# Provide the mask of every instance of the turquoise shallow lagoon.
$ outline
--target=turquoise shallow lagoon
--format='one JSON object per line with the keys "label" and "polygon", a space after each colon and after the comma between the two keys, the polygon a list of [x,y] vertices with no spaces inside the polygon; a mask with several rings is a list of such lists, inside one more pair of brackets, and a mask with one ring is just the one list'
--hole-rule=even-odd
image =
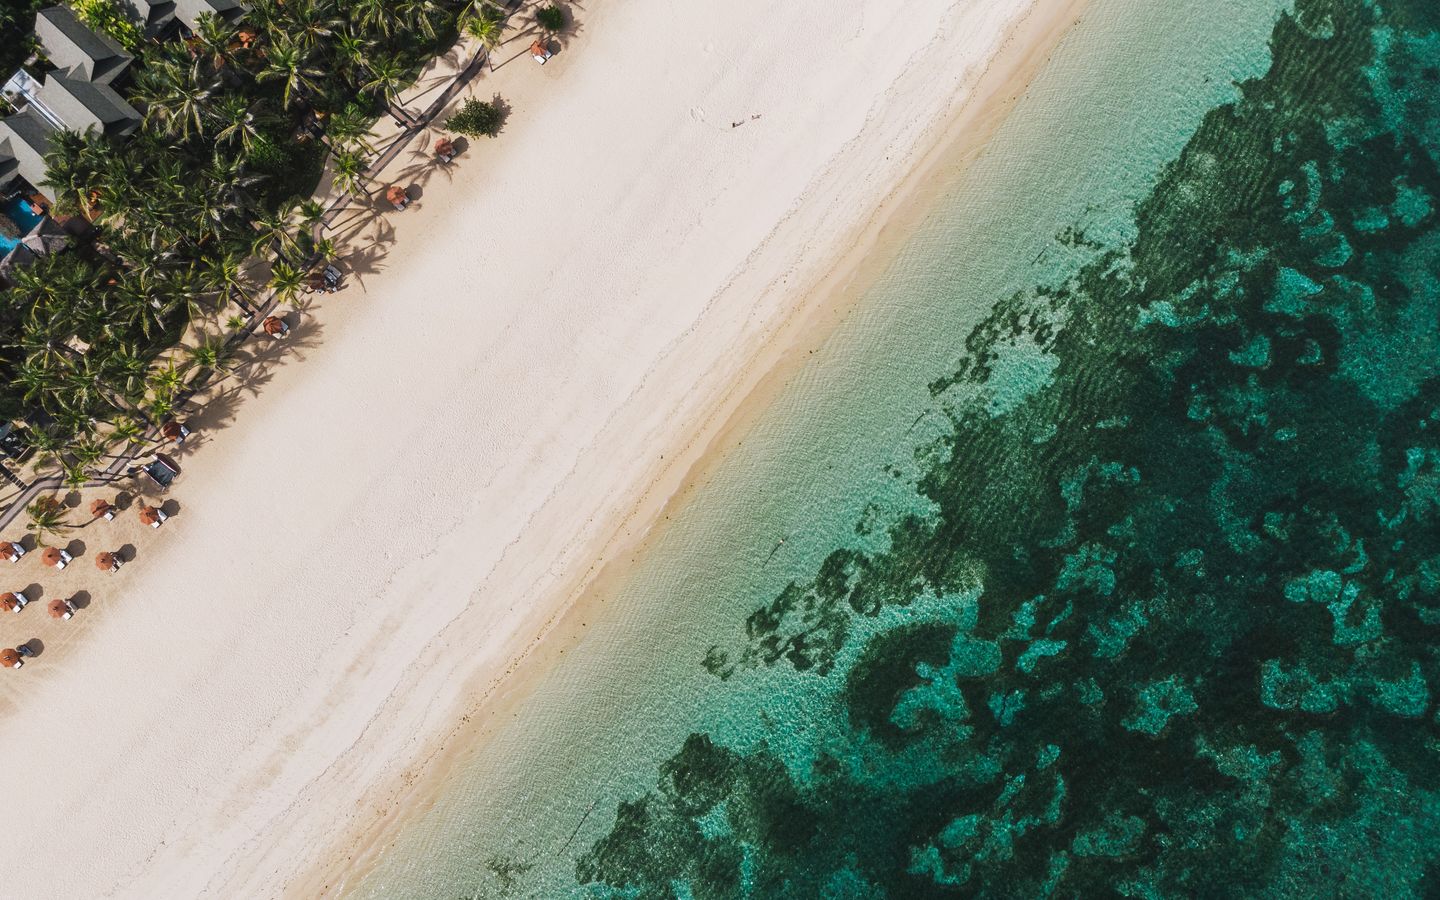
{"label": "turquoise shallow lagoon", "polygon": [[1440,652],[1440,166],[1440,7],[1431,0],[1097,1],[982,159],[934,192],[930,212],[854,313],[696,493],[511,723],[494,727],[351,893],[361,896],[474,897],[1428,896],[1440,891]]}

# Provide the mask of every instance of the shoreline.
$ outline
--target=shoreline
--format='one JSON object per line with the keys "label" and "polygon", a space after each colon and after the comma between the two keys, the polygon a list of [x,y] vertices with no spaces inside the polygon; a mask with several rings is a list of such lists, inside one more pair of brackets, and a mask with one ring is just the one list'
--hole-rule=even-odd
{"label": "shoreline", "polygon": [[[130,716],[122,709],[93,723],[97,737],[121,744],[110,767],[101,746],[56,803],[55,816],[84,812],[71,838],[83,846],[104,833],[110,817],[95,805],[145,800],[161,769],[174,767],[178,785],[142,812],[139,843],[97,851],[82,892],[121,895],[157,892],[312,896],[351,881],[462,754],[478,752],[476,712],[492,718],[522,699],[529,679],[563,648],[590,603],[621,578],[648,538],[803,362],[803,343],[824,340],[906,237],[907,217],[924,217],[926,184],[976,155],[1086,2],[1067,0],[1060,12],[1035,8],[1006,36],[970,99],[921,125],[891,121],[890,144],[846,140],[772,227],[725,269],[678,273],[637,287],[651,305],[592,309],[609,342],[564,321],[572,309],[512,305],[483,320],[450,313],[416,323],[413,312],[453,285],[532,285],[532,303],[584,284],[590,266],[612,254],[604,245],[575,262],[540,257],[534,266],[504,260],[416,283],[425,272],[453,267],[462,244],[424,243],[420,228],[455,221],[473,195],[428,188],[419,203],[433,210],[380,220],[395,232],[393,250],[411,252],[399,282],[382,257],[353,267],[364,294],[324,302],[322,318],[310,318],[264,392],[229,415],[253,421],[225,431],[176,490],[187,506],[136,567],[116,576],[135,608],[87,611],[73,642],[89,644],[6,694],[48,686],[46,700],[26,699],[41,736],[0,735],[0,749],[29,756],[84,724],[86,706],[60,696],[119,669],[132,648],[108,639],[156,640],[133,649],[155,656],[184,642],[194,658],[167,661],[159,686],[134,673],[124,686],[166,695]],[[459,359],[492,374],[530,358],[539,336],[523,331],[522,312],[561,326],[546,352],[555,365],[604,374],[655,316],[675,337],[572,449],[548,450],[568,433],[567,407],[545,414],[549,395],[518,379],[502,384],[520,399],[483,405],[450,434],[434,426],[456,420],[453,369]],[[518,71],[514,104],[525,113],[535,91],[556,87],[553,101],[612,76],[589,34],[545,67]],[[649,222],[655,210],[627,210],[623,191],[602,208],[561,205],[571,184],[491,184],[489,207],[516,209],[529,202],[588,221]],[[232,578],[267,601],[217,623],[179,619],[176,606],[145,605],[198,581],[223,598],[246,598]],[[360,381],[364,398],[347,397],[362,354],[387,354],[399,340],[412,386]],[[475,192],[491,166],[514,168],[525,151],[502,141],[462,157],[459,174]],[[348,433],[367,415],[385,415],[395,447],[334,448],[314,441]],[[216,556],[233,520],[235,541],[272,547],[261,572]],[[296,610],[285,588],[323,583],[363,597]],[[722,283],[690,320],[656,302],[669,292]],[[563,115],[540,107],[513,127],[532,152]],[[807,136],[798,124],[787,135],[777,185],[806,167]],[[181,723],[156,717],[244,695],[242,688],[263,695],[265,708],[192,710]],[[642,254],[705,260],[657,227]],[[304,651],[271,661],[225,659],[288,637]],[[602,24],[637,31],[629,10],[606,9],[586,21],[599,42]],[[907,66],[879,94],[888,98],[908,74],[912,101],[932,83],[920,66]],[[291,846],[326,846],[319,870],[297,872]],[[387,546],[350,571],[355,537],[373,536]],[[316,474],[297,479],[285,468],[294,455],[266,442],[292,442]],[[870,166],[888,151],[902,151],[890,184]],[[282,484],[238,485],[236,475],[286,471]],[[525,520],[492,524],[472,508],[480,502]],[[157,752],[150,729],[185,731],[166,753]],[[953,27],[973,23],[945,7],[915,3]],[[413,473],[405,447],[438,447]],[[847,179],[865,179],[878,204],[854,197]],[[253,728],[248,737],[205,738],[208,728]],[[691,106],[690,119],[727,135],[702,107]],[[473,343],[447,331],[481,322]],[[691,213],[661,208],[657,217],[684,224]],[[897,23],[870,42],[882,44],[908,31]],[[721,220],[743,208],[711,199]],[[37,876],[38,850],[16,882]],[[383,320],[407,315],[403,338]],[[291,505],[306,511],[294,521],[275,513]],[[205,497],[235,508],[211,515]],[[466,93],[489,90],[495,80],[482,77]],[[601,285],[619,300],[632,285]],[[310,356],[331,375],[306,372]],[[663,462],[645,456],[666,445]]]}
{"label": "shoreline", "polygon": [[940,133],[916,153],[920,157],[872,212],[839,241],[828,273],[798,291],[789,316],[753,353],[742,374],[718,398],[676,458],[659,471],[602,545],[595,562],[573,578],[565,601],[501,673],[490,677],[479,698],[457,714],[459,722],[433,744],[413,768],[435,771],[433,775],[367,792],[367,803],[385,807],[381,820],[333,842],[320,857],[331,861],[308,868],[285,888],[288,896],[332,896],[367,875],[399,831],[443,794],[444,782],[469,757],[482,751],[485,731],[516,712],[552,662],[583,637],[587,615],[624,581],[665,526],[666,511],[683,507],[706,476],[735,447],[807,360],[802,345],[824,343],[846,320],[903,247],[917,223],[928,215],[936,198],[925,191],[937,183],[952,183],[979,156],[1060,42],[1082,18],[1091,0],[1064,0],[1060,8],[1041,12],[1033,6],[1007,30],[1001,49],[989,59],[970,96],[943,122],[935,124]]}

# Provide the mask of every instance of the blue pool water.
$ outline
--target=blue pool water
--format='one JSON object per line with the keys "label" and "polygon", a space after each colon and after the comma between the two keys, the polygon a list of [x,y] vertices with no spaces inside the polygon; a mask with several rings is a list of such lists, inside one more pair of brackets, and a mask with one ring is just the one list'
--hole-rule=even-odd
{"label": "blue pool water", "polygon": [[[29,203],[22,197],[17,196],[5,201],[0,207],[0,211],[16,225],[22,234],[26,234],[40,222],[44,216],[30,212]],[[0,254],[8,253],[19,242],[0,234]]]}

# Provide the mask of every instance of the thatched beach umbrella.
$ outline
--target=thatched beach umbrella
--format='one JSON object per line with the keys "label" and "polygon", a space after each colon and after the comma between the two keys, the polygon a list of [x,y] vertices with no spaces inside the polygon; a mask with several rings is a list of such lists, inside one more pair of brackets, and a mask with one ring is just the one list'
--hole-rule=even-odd
{"label": "thatched beach umbrella", "polygon": [[10,541],[0,541],[0,556],[9,561],[14,562],[18,561],[25,553],[23,546],[16,542]]}
{"label": "thatched beach umbrella", "polygon": [[405,189],[398,185],[392,185],[387,188],[386,197],[389,202],[398,209],[403,209],[408,202],[408,195]]}
{"label": "thatched beach umbrella", "polygon": [[180,424],[174,420],[168,420],[161,425],[161,434],[166,440],[175,441],[181,440],[184,436],[185,431]]}
{"label": "thatched beach umbrella", "polygon": [[103,516],[107,518],[113,518],[113,505],[106,500],[97,498],[90,504],[90,511],[93,517],[98,518]]}
{"label": "thatched beach umbrella", "polygon": [[434,150],[438,156],[445,157],[453,156],[455,149],[454,142],[448,137],[441,136],[436,142],[434,146]]}
{"label": "thatched beach umbrella", "polygon": [[273,316],[268,316],[263,321],[262,326],[264,331],[273,337],[280,337],[285,335],[288,331],[288,325],[280,318]]}
{"label": "thatched beach umbrella", "polygon": [[68,552],[54,547],[47,547],[42,551],[41,558],[43,564],[47,566],[62,569],[71,561],[72,557]]}
{"label": "thatched beach umbrella", "polygon": [[7,648],[0,651],[0,666],[17,669],[24,665],[20,653],[15,649]]}
{"label": "thatched beach umbrella", "polygon": [[10,592],[6,592],[0,595],[0,607],[9,612],[16,613],[23,609],[27,602],[23,595]]}
{"label": "thatched beach umbrella", "polygon": [[106,551],[102,551],[96,555],[95,560],[96,566],[98,570],[112,572],[117,571],[121,564],[119,557],[114,553]]}
{"label": "thatched beach umbrella", "polygon": [[139,512],[140,519],[143,523],[152,527],[157,527],[163,522],[165,517],[163,512],[157,508],[146,505],[141,505]]}
{"label": "thatched beach umbrella", "polygon": [[51,600],[48,606],[49,615],[53,618],[67,620],[72,617],[76,609],[72,601],[65,599],[57,598]]}

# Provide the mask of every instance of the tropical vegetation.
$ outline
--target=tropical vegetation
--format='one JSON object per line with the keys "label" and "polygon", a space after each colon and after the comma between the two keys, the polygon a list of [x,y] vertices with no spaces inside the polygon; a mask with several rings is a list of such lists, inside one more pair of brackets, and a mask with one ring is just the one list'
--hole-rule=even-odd
{"label": "tropical vegetation", "polygon": [[536,10],[534,17],[537,24],[544,30],[551,33],[557,33],[563,30],[565,25],[565,16],[563,11],[558,5],[550,4]]}
{"label": "tropical vegetation", "polygon": [[503,123],[503,113],[496,103],[478,100],[471,98],[466,100],[459,110],[447,119],[445,123],[447,130],[470,137],[488,136],[493,137],[497,135]]}
{"label": "tropical vegetation", "polygon": [[[224,370],[224,345],[209,342],[183,353],[169,354],[198,315],[234,323],[254,312],[257,288],[243,274],[253,256],[272,263],[273,286],[284,298],[301,289],[308,264],[335,251],[312,237],[324,209],[310,199],[328,155],[333,155],[339,189],[356,193],[369,190],[370,129],[427,60],[450,46],[463,30],[498,35],[503,18],[486,0],[253,0],[239,24],[203,15],[194,34],[181,40],[136,40],[134,75],[121,90],[144,118],[139,133],[123,138],[61,132],[47,160],[57,214],[83,216],[96,226],[96,239],[70,252],[47,255],[9,275],[12,285],[0,293],[0,421],[28,415],[35,447],[79,479],[96,458],[90,447],[168,417],[196,374]],[[34,21],[30,0],[0,0],[0,13],[8,24]],[[114,0],[76,0],[76,7],[104,17]]]}

